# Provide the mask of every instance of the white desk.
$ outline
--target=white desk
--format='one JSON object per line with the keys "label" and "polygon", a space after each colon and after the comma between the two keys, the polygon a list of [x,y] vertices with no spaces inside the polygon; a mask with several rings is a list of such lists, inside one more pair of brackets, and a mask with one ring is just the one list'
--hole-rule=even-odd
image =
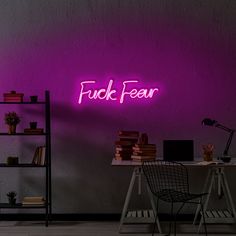
{"label": "white desk", "polygon": [[[198,160],[192,162],[183,162],[184,165],[188,167],[204,168],[208,168],[208,172],[206,181],[202,192],[208,192],[208,194],[204,204],[204,208],[206,223],[236,223],[236,213],[234,203],[231,194],[227,179],[225,175],[225,170],[228,167],[236,167],[236,162],[225,163],[215,162],[218,164],[212,163],[210,164],[205,162]],[[129,204],[135,181],[138,180],[139,188],[139,194],[141,194],[141,179],[142,171],[141,167],[142,163],[140,162],[128,161],[120,161],[113,159],[112,162],[112,166],[127,166],[134,167],[129,187],[126,196],[125,201],[122,212],[120,222],[119,232],[120,232],[123,224],[128,223],[153,223],[156,213],[156,209],[154,199],[149,189],[147,187],[151,203],[152,209],[139,211],[128,211]],[[218,195],[221,196],[222,192],[222,188],[226,199],[227,209],[225,210],[209,210],[207,209],[210,196],[212,189],[214,183],[217,183],[218,189]],[[200,213],[200,207],[198,207],[195,214],[194,220],[194,224],[196,224],[197,218]],[[162,232],[158,218],[157,219],[157,227],[160,233]],[[201,218],[198,230],[199,232],[203,222],[202,216]]]}

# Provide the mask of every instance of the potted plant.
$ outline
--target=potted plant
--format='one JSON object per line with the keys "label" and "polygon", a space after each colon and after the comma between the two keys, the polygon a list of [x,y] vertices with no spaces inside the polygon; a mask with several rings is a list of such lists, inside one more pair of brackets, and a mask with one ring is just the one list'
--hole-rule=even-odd
{"label": "potted plant", "polygon": [[5,122],[8,126],[8,132],[9,134],[13,134],[16,133],[16,125],[19,124],[20,120],[19,116],[15,113],[17,112],[9,112],[5,114]]}
{"label": "potted plant", "polygon": [[11,191],[7,193],[8,200],[10,205],[12,205],[16,204],[16,195],[17,195],[15,191]]}

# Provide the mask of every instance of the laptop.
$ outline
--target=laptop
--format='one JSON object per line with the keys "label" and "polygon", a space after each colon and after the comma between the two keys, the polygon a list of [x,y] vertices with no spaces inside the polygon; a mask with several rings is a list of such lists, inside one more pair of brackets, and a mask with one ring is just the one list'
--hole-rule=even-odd
{"label": "laptop", "polygon": [[194,159],[194,144],[193,140],[163,140],[163,159],[167,161],[193,161]]}

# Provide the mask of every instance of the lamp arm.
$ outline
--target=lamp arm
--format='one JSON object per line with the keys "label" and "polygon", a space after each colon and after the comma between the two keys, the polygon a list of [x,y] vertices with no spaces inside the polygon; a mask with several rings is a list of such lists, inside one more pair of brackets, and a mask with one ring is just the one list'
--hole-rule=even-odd
{"label": "lamp arm", "polygon": [[233,131],[235,131],[222,125],[218,123],[214,126],[216,127],[224,130],[231,133]]}
{"label": "lamp arm", "polygon": [[235,131],[233,130],[231,130],[230,133],[230,135],[226,144],[226,146],[223,154],[225,155],[223,156],[228,156],[228,152],[233,136]]}

